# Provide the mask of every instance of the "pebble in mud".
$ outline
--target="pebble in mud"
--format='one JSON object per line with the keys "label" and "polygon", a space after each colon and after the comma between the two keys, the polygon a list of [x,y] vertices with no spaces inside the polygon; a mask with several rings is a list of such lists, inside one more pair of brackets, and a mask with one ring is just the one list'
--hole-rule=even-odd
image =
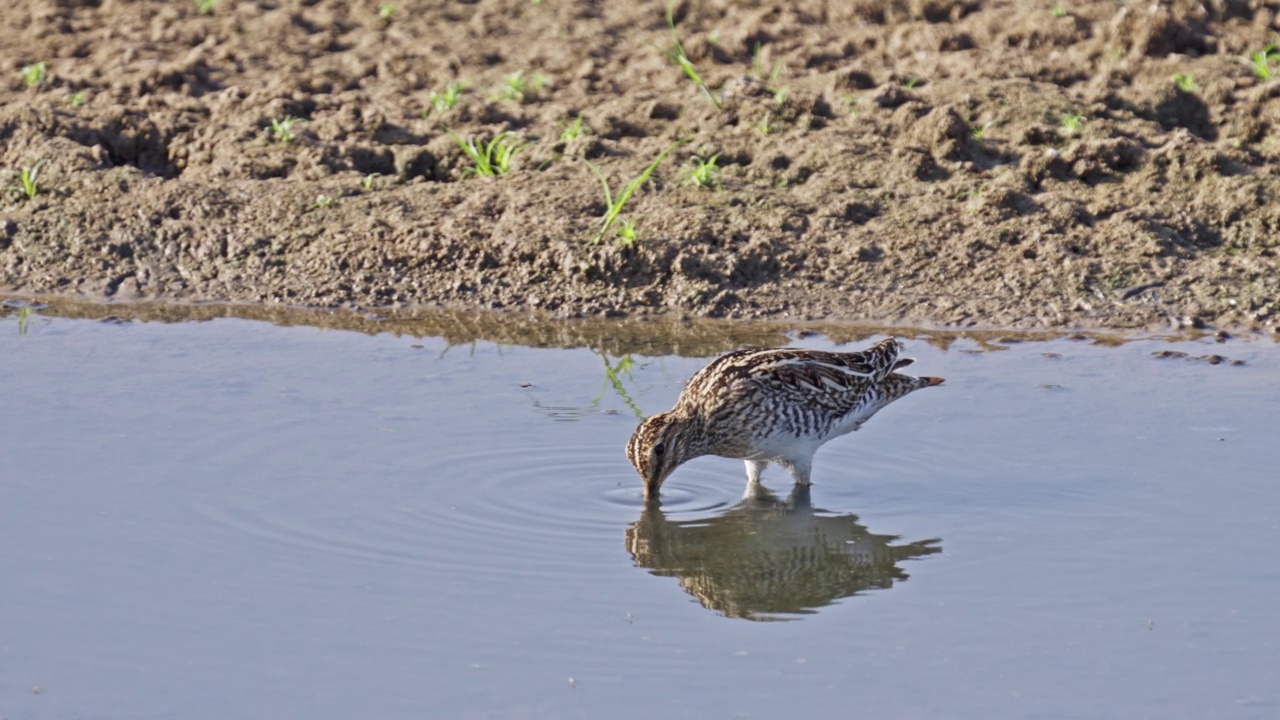
{"label": "pebble in mud", "polygon": [[1225,364],[1238,366],[1245,365],[1246,361],[1239,359],[1233,359],[1217,354],[1212,354],[1200,356],[1193,356],[1186,352],[1166,350],[1152,352],[1152,356],[1158,359],[1184,359],[1189,361],[1204,362],[1213,365]]}

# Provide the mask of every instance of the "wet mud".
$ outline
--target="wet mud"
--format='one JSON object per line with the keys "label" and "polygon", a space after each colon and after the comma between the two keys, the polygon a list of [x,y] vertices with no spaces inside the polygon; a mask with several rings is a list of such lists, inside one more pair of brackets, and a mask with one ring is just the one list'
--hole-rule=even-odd
{"label": "wet mud", "polygon": [[[647,315],[886,321],[1009,327],[1237,327],[1273,332],[1280,323],[1280,283],[1275,252],[1280,236],[1280,78],[1280,58],[1247,60],[1277,38],[1279,4],[1258,2],[995,2],[931,0],[676,3],[668,25],[664,3],[491,0],[455,3],[318,0],[18,0],[0,21],[0,289],[19,296],[56,295],[111,301],[163,300],[376,309],[430,307],[532,311],[548,317]],[[503,133],[516,151],[505,175],[479,176],[458,140],[484,146]],[[607,207],[597,169],[616,197],[666,149],[683,140],[634,191],[610,231],[598,232]],[[703,187],[694,182],[692,157],[715,158],[720,173]],[[705,91],[673,60],[677,41]],[[21,184],[21,169],[37,170],[34,193]]]}

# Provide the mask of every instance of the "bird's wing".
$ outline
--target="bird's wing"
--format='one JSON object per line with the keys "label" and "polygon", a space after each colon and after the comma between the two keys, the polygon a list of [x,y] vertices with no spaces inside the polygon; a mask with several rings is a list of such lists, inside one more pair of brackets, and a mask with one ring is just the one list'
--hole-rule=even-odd
{"label": "bird's wing", "polygon": [[871,384],[879,383],[897,367],[903,367],[906,363],[897,359],[900,345],[896,340],[888,339],[863,352],[843,353],[816,350],[783,348],[739,350],[720,357],[694,375],[686,385],[683,395],[691,398],[725,398],[747,390],[750,385],[766,385],[784,392],[790,390],[832,396],[850,395],[861,396]]}

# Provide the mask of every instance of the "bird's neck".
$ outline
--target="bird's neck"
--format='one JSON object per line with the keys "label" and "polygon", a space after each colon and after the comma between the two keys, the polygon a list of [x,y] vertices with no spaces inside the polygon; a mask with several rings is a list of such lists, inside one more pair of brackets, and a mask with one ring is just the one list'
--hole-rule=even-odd
{"label": "bird's neck", "polygon": [[704,424],[698,416],[690,414],[673,414],[671,421],[672,425],[678,427],[681,444],[680,458],[682,462],[699,457],[708,453],[708,439]]}

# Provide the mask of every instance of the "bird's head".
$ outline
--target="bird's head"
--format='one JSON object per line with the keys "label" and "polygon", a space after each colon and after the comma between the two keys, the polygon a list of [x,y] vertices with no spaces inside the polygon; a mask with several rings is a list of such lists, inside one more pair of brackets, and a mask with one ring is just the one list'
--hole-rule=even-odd
{"label": "bird's head", "polygon": [[696,456],[694,440],[691,421],[681,419],[668,412],[654,415],[644,420],[636,429],[627,445],[627,456],[643,480],[646,500],[657,499],[662,482],[680,465]]}

